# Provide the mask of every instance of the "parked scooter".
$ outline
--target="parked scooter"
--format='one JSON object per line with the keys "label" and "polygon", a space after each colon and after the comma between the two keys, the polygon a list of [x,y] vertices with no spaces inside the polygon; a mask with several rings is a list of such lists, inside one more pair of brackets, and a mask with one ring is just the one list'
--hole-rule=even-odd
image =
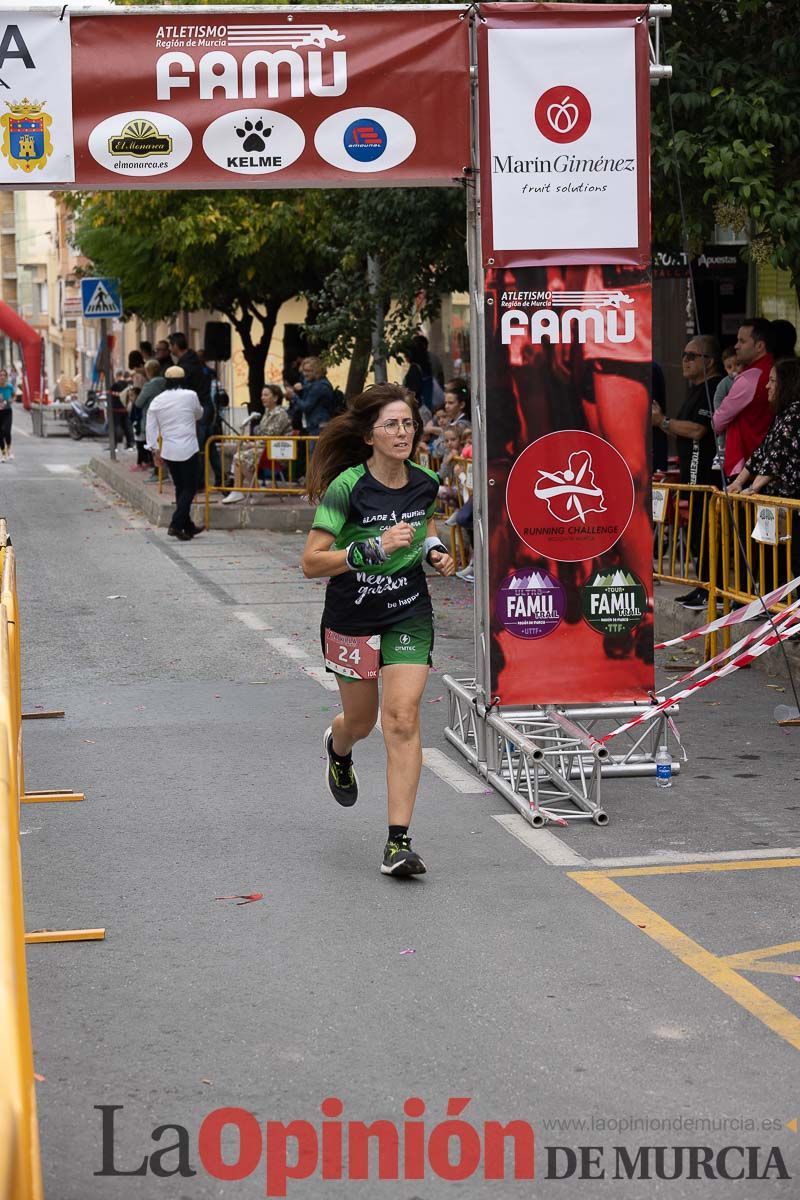
{"label": "parked scooter", "polygon": [[66,415],[66,422],[70,436],[75,440],[80,440],[85,437],[108,437],[108,428],[106,418],[107,405],[109,398],[107,393],[96,393],[90,390],[84,403],[77,399],[72,399],[70,410]]}

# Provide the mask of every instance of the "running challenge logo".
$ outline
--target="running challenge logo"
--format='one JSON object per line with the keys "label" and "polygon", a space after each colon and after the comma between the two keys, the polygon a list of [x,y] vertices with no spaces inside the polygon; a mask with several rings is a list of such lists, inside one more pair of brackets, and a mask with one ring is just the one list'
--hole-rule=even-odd
{"label": "running challenge logo", "polygon": [[547,89],[539,98],[534,109],[534,120],[541,134],[550,141],[561,144],[573,142],[582,137],[588,130],[591,123],[592,113],[590,104],[583,92],[573,86],[561,85]]}
{"label": "running challenge logo", "polygon": [[548,434],[526,448],[511,467],[506,490],[506,503],[510,521],[521,541],[536,553],[553,560],[571,562],[595,557],[609,550],[622,536],[632,516],[635,496],[634,481],[626,462],[612,445],[596,435],[578,429]]}
{"label": "running challenge logo", "polygon": [[510,345],[515,337],[524,337],[534,345],[540,345],[545,340],[551,344],[625,344],[634,342],[636,335],[635,300],[622,289],[580,291],[544,291],[540,292],[504,291],[501,297],[501,338],[504,345]]}

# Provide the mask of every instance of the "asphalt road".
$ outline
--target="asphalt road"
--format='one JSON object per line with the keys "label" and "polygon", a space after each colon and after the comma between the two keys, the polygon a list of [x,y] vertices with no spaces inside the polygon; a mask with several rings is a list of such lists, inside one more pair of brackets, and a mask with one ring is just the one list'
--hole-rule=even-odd
{"label": "asphalt road", "polygon": [[[725,1161],[731,1174],[754,1161],[765,1178],[737,1184],[736,1196],[798,1195],[797,1179],[780,1179],[773,1145],[793,1178],[800,1170],[796,1049],[800,1048],[800,958],[795,850],[800,846],[797,731],[779,730],[770,719],[780,692],[756,671],[741,672],[683,708],[679,722],[690,761],[670,792],[657,791],[652,779],[607,782],[604,795],[610,826],[574,825],[525,844],[494,818],[514,811],[479,781],[448,783],[436,753],[428,758],[413,833],[430,869],[426,878],[401,884],[378,874],[385,829],[382,744],[377,733],[357,752],[362,796],[354,810],[339,810],[323,790],[321,738],[337,699],[320,683],[317,633],[323,587],[303,579],[297,566],[302,536],[259,532],[207,533],[187,546],[168,539],[81,471],[94,447],[24,436],[26,418],[17,415],[16,462],[0,467],[0,512],[9,522],[19,561],[26,708],[65,708],[66,720],[25,723],[27,786],[83,789],[85,803],[24,806],[22,818],[27,928],[106,927],[106,941],[34,946],[28,952],[42,1150],[48,1200],[251,1198],[266,1194],[260,1127],[271,1121],[270,1188],[278,1186],[280,1126],[295,1120],[307,1152],[286,1191],[301,1200],[439,1200],[444,1197],[688,1197],[732,1194],[725,1179],[691,1179],[688,1151],[676,1179],[655,1178],[655,1150],[640,1158],[629,1181],[623,1164],[643,1147],[708,1146],[715,1173],[721,1147],[762,1147],[750,1157],[736,1148]],[[424,745],[460,765],[445,739],[441,673],[469,674],[472,597],[463,582],[434,580],[438,657],[423,706]],[[335,1178],[336,1108],[329,1110],[327,1180],[312,1159],[328,1096],[342,1101],[341,1123],[385,1121],[399,1130],[411,1163],[380,1180],[374,1152],[368,1180]],[[509,1154],[503,1179],[448,1179],[442,1139],[453,1131],[452,1162],[488,1137],[484,1122],[516,1120],[536,1131],[536,1180],[516,1179]],[[197,1134],[209,1112],[227,1107],[246,1111],[242,1147],[229,1126],[222,1143],[227,1163],[252,1154],[252,1173],[240,1180],[214,1178],[201,1163]],[[402,1106],[417,1097],[437,1169],[413,1179],[413,1132]],[[103,1176],[102,1106],[117,1106],[113,1169],[147,1174]],[[609,879],[595,859],[632,858],[643,873]],[[458,1124],[442,1128],[450,1097],[469,1099]],[[726,870],[675,862],[723,852]],[[553,865],[560,845],[573,850],[573,865]],[[216,897],[254,894],[264,899],[243,905]],[[749,952],[736,973],[722,959]],[[144,1159],[184,1139],[187,1149]],[[660,1174],[676,1171],[670,1149]]]}

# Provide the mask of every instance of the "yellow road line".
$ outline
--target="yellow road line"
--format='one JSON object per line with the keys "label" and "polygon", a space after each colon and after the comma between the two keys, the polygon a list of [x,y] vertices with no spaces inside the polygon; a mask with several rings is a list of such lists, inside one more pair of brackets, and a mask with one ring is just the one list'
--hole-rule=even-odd
{"label": "yellow road line", "polygon": [[608,869],[602,872],[606,877],[616,877],[679,874],[702,872],[717,872],[794,867],[800,867],[800,858],[767,859],[686,864]]}
{"label": "yellow road line", "polygon": [[[800,1051],[800,1019],[752,984],[719,958],[694,941],[618,885],[608,876],[683,872],[683,867],[627,869],[616,872],[568,872],[570,877],[653,940],[728,996],[795,1048]],[[778,865],[778,861],[761,860],[753,866]],[[741,864],[719,864],[720,869],[735,869]],[[697,870],[713,869],[715,864],[707,864]],[[794,859],[785,865],[799,865]]]}

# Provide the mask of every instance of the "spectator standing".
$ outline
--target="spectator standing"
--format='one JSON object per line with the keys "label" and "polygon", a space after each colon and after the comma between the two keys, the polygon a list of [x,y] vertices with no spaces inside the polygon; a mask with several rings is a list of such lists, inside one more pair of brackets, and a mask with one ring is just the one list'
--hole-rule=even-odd
{"label": "spectator standing", "polygon": [[468,397],[468,389],[463,380],[449,380],[445,387],[443,408],[446,420],[446,426],[454,424],[467,425],[471,422],[467,411]]}
{"label": "spectator standing", "polygon": [[768,396],[776,417],[765,438],[727,489],[729,493],[757,494],[761,491],[773,496],[800,499],[800,359],[782,359],[772,366],[768,379]]}
{"label": "spectator standing", "polygon": [[[196,393],[203,411],[198,430],[198,439],[200,455],[199,465],[198,488],[204,483],[203,455],[206,442],[213,435],[216,418],[216,412],[211,393],[211,378],[205,369],[197,353],[189,347],[186,335],[179,331],[170,335],[168,339],[173,360],[184,372],[185,386]],[[213,473],[215,486],[221,486],[221,466],[217,444],[213,443],[209,455],[209,462]]]}
{"label": "spectator standing", "polygon": [[154,358],[159,364],[162,375],[169,366],[173,365],[172,355],[169,342],[163,338],[156,343]]}
{"label": "spectator standing", "polygon": [[[185,542],[203,531],[191,521],[191,506],[197,490],[200,460],[197,424],[202,418],[203,410],[196,392],[186,387],[184,369],[178,366],[167,368],[165,389],[150,402],[146,422],[146,446],[152,453],[157,466],[162,459],[166,465],[175,486],[176,505],[167,534]],[[159,435],[162,441],[160,452],[158,446]]]}
{"label": "spectator standing", "polygon": [[767,382],[773,362],[769,349],[770,323],[762,318],[748,318],[740,325],[736,345],[736,351],[741,370],[730,390],[713,416],[713,428],[718,433],[726,432],[724,467],[726,478],[730,479],[738,475],[750,455],[763,440],[772,422],[773,414],[767,396]]}
{"label": "spectator standing", "polygon": [[14,457],[11,438],[12,431],[14,388],[9,381],[8,374],[5,369],[0,369],[0,462],[12,461]]}
{"label": "spectator standing", "polygon": [[[151,454],[146,445],[146,419],[150,404],[166,388],[166,379],[162,374],[159,362],[152,358],[146,361],[144,369],[145,381],[135,401],[135,407],[138,414],[140,427],[145,433],[145,453]],[[154,470],[152,477],[153,481],[158,478],[158,473]],[[152,454],[150,460],[152,464]]]}
{"label": "spectator standing", "polygon": [[[722,351],[722,362],[725,376],[717,386],[713,399],[713,409],[715,413],[721,406],[724,399],[732,387],[740,371],[738,359],[735,346],[729,346]],[[724,460],[724,452],[726,436],[724,431],[717,436],[717,453],[713,464],[715,472],[721,470]]]}
{"label": "spectator standing", "polygon": [[[706,334],[688,340],[682,356],[682,373],[689,386],[688,394],[676,418],[670,420],[657,402],[653,401],[651,416],[653,426],[676,438],[679,460],[681,484],[708,485],[715,483],[714,462],[716,447],[712,426],[713,398],[722,375],[717,359],[718,349],[715,339]],[[698,579],[702,579],[706,569],[708,553],[707,537],[703,538],[703,504],[694,502],[690,541]],[[708,603],[705,589],[698,586],[676,600],[686,608],[701,609]]]}
{"label": "spectator standing", "polygon": [[315,356],[309,356],[303,360],[301,367],[303,381],[294,385],[294,409],[300,415],[303,433],[316,438],[334,414],[335,402],[333,388],[326,376],[326,370],[322,360]]}

